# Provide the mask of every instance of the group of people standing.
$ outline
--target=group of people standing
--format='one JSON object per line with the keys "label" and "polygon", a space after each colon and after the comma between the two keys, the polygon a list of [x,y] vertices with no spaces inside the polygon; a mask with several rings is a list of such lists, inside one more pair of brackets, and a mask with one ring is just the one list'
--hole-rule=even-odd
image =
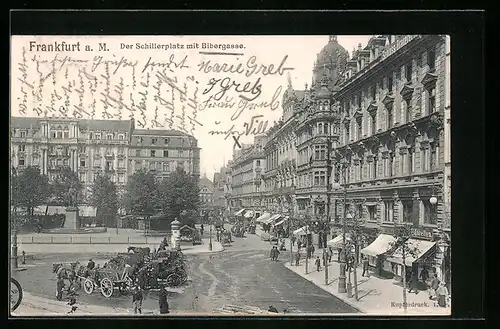
{"label": "group of people standing", "polygon": [[278,259],[280,252],[276,246],[273,246],[271,249],[270,253],[270,257],[271,261],[278,261]]}

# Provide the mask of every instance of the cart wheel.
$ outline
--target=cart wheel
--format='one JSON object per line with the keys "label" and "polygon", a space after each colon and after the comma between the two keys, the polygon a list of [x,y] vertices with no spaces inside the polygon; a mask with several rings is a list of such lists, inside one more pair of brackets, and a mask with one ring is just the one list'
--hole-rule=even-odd
{"label": "cart wheel", "polygon": [[19,306],[21,303],[23,296],[23,291],[21,286],[17,280],[13,278],[11,278],[10,283],[10,302],[11,312],[15,311]]}
{"label": "cart wheel", "polygon": [[181,277],[177,274],[175,273],[173,273],[169,275],[166,280],[167,280],[167,285],[171,287],[176,287],[180,285],[182,281],[181,282]]}
{"label": "cart wheel", "polygon": [[113,292],[113,284],[109,278],[105,278],[103,279],[102,279],[100,284],[101,286],[101,293],[104,297],[109,298],[112,296]]}
{"label": "cart wheel", "polygon": [[86,277],[82,284],[83,288],[84,292],[89,295],[93,293],[94,289],[94,284],[92,280]]}

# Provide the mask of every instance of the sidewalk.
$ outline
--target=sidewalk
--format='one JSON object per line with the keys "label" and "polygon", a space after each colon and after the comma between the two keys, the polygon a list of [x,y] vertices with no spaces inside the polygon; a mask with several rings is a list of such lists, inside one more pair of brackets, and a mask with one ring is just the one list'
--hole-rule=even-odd
{"label": "sidewalk", "polygon": [[[20,256],[24,250],[28,257],[30,254],[57,253],[97,253],[101,252],[112,253],[121,253],[126,252],[129,246],[133,246],[148,247],[152,250],[159,247],[161,239],[156,243],[142,244],[138,243],[108,244],[90,243],[82,244],[58,244],[54,243],[42,244],[22,244],[18,245],[18,252]],[[209,239],[202,239],[203,243],[204,244],[198,245],[181,244],[181,249],[184,254],[200,254],[214,252],[219,252],[224,250],[220,243],[212,239],[212,251],[208,251]]]}
{"label": "sidewalk", "polygon": [[[318,273],[316,267],[314,263],[314,258],[319,255],[321,259],[322,250],[317,250],[314,255],[313,259],[309,260],[308,269],[309,273],[305,275],[305,260],[303,256],[297,268],[294,261],[291,266],[287,261],[285,267],[329,293],[362,312],[368,315],[421,315],[425,316],[438,315],[451,315],[451,307],[442,308],[437,306],[433,300],[429,300],[429,296],[427,291],[421,291],[417,294],[413,293],[407,293],[407,312],[405,313],[402,305],[403,299],[403,291],[400,283],[396,283],[394,279],[387,279],[379,278],[373,275],[366,277],[361,276],[362,272],[361,268],[357,268],[358,292],[359,301],[354,300],[354,285],[353,274],[351,274],[351,282],[353,286],[353,298],[348,298],[346,293],[338,293],[338,280],[340,272],[340,267],[338,262],[334,261],[328,265],[329,277],[328,285],[325,285],[325,274],[323,265]],[[347,277],[346,282],[350,282]]]}
{"label": "sidewalk", "polygon": [[[26,292],[24,292],[22,302],[18,309],[10,314],[15,317],[36,316],[84,316],[125,315],[135,316],[132,309],[116,308],[79,303],[76,304],[77,310],[73,313],[67,313],[71,310],[71,306],[67,305],[67,301],[58,301],[36,296]],[[143,309],[142,315],[160,315],[158,310],[153,310]],[[170,315],[188,315],[190,312],[172,310]]]}

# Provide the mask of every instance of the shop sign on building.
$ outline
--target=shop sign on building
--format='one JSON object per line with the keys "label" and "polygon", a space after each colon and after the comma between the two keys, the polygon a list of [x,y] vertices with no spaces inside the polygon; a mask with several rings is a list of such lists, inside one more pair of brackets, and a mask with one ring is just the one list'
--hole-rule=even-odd
{"label": "shop sign on building", "polygon": [[411,228],[411,235],[416,238],[431,240],[433,239],[433,232],[427,229]]}

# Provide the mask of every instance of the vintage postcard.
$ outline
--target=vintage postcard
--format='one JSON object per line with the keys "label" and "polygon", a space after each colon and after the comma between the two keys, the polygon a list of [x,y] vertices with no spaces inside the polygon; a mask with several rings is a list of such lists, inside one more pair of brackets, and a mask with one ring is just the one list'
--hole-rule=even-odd
{"label": "vintage postcard", "polygon": [[11,251],[10,312],[13,317],[36,316],[202,316],[252,315],[259,316],[331,315],[451,315],[451,270],[450,37],[443,35],[179,36],[11,36],[10,203]]}

